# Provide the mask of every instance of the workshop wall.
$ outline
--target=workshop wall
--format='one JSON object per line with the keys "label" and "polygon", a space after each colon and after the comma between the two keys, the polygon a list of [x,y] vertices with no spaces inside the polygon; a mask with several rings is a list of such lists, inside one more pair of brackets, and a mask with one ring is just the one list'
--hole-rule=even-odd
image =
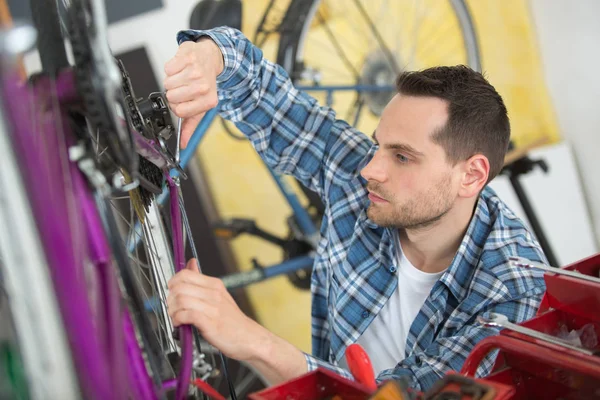
{"label": "workshop wall", "polygon": [[600,134],[600,115],[598,111],[600,103],[600,78],[598,72],[600,61],[598,42],[600,38],[600,26],[596,17],[600,14],[600,2],[593,0],[570,1],[566,0],[530,0],[531,10],[537,33],[540,51],[544,67],[543,72],[548,85],[563,137],[568,141],[574,152],[577,169],[583,182],[583,190],[590,213],[589,218],[595,229],[596,246],[600,246],[600,179],[598,175],[600,168]]}

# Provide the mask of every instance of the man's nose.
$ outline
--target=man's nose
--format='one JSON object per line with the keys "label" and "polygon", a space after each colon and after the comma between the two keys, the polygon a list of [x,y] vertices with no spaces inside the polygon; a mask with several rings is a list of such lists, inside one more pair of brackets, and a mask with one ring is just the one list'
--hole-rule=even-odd
{"label": "man's nose", "polygon": [[384,163],[380,156],[379,157],[377,151],[370,161],[360,172],[362,177],[368,181],[385,182],[387,175],[384,167]]}

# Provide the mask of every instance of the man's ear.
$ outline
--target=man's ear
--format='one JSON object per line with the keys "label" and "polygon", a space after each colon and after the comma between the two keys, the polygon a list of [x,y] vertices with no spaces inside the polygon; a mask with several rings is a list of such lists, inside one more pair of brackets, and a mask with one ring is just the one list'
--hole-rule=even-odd
{"label": "man's ear", "polygon": [[486,156],[480,154],[476,154],[464,162],[462,166],[463,171],[458,196],[469,198],[478,195],[486,184],[489,176],[490,166],[489,161]]}

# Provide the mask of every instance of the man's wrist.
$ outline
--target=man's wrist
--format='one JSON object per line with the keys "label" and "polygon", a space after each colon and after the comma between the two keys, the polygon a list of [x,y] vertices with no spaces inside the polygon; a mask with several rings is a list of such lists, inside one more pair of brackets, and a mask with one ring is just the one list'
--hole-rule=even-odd
{"label": "man's wrist", "polygon": [[250,352],[250,357],[247,361],[252,365],[272,384],[277,384],[299,376],[307,372],[307,365],[304,353],[288,342],[274,334],[257,324],[260,329],[254,334],[254,341],[255,345]]}
{"label": "man's wrist", "polygon": [[248,362],[253,363],[257,363],[268,364],[272,357],[271,358],[277,337],[265,328],[254,321],[252,321],[253,325],[251,334],[254,336],[253,343],[249,352],[249,357]]}
{"label": "man's wrist", "polygon": [[202,46],[202,50],[207,49],[214,55],[213,59],[215,60],[214,66],[217,77],[223,72],[224,68],[224,56],[216,42],[209,36],[202,36],[195,42]]}

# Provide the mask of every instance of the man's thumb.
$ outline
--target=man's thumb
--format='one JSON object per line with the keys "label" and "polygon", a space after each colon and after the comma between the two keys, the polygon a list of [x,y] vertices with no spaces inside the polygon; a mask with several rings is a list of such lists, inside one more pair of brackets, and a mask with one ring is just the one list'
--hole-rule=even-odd
{"label": "man's thumb", "polygon": [[190,269],[188,270],[199,272],[197,261],[197,260],[193,258],[189,260],[186,265],[186,269]]}
{"label": "man's thumb", "polygon": [[195,130],[205,113],[203,113],[198,115],[184,119],[182,122],[182,130],[180,146],[182,149],[186,148]]}

